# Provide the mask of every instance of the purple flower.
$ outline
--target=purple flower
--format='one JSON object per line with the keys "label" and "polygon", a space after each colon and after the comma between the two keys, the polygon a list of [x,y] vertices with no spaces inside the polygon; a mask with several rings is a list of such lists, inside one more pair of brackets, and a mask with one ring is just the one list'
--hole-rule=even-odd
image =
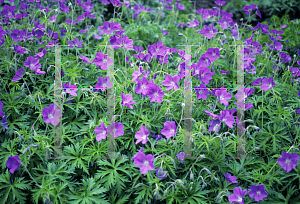
{"label": "purple flower", "polygon": [[141,148],[141,150],[135,155],[134,156],[131,160],[134,160],[134,165],[140,167],[140,171],[142,174],[146,174],[149,171],[154,170],[154,166],[153,162],[154,160],[154,156],[151,154],[145,155],[143,152],[143,148]]}
{"label": "purple flower", "polygon": [[252,5],[248,5],[244,6],[243,11],[245,11],[245,14],[250,14],[252,10],[256,9],[256,8],[255,4],[250,4]]}
{"label": "purple flower", "polygon": [[109,66],[113,64],[112,58],[111,60],[107,55],[106,55],[102,53],[101,54],[101,49],[99,53],[98,51],[97,53],[94,60],[93,59],[93,63],[96,63],[94,64],[101,67],[101,69],[106,70],[107,70],[107,66]]}
{"label": "purple flower", "polygon": [[218,118],[217,120],[210,120],[209,124],[210,126],[208,130],[209,131],[219,132],[221,126],[221,122]]}
{"label": "purple flower", "polygon": [[243,191],[241,187],[235,187],[233,191],[234,193],[235,194],[231,194],[228,199],[229,199],[230,203],[235,203],[237,202],[241,204],[245,204],[244,203],[243,197],[247,194],[247,190],[245,188]]}
{"label": "purple flower", "polygon": [[180,152],[180,153],[176,155],[179,161],[180,160],[182,161],[182,165],[184,163],[184,159],[189,155],[184,153],[185,152]]}
{"label": "purple flower", "polygon": [[[7,130],[9,129],[7,126],[7,115],[4,115],[2,119],[1,125]],[[0,113],[1,113],[1,112],[0,111]]]}
{"label": "purple flower", "polygon": [[191,22],[190,22],[188,27],[195,27],[199,25],[199,21],[198,23],[197,19],[195,19]]}
{"label": "purple flower", "polygon": [[68,93],[72,95],[73,96],[77,96],[77,94],[75,93],[77,90],[77,86],[75,85],[71,85],[69,81],[66,85],[66,83],[63,83],[62,85],[64,89],[62,90],[66,93]]}
{"label": "purple flower", "polygon": [[119,0],[110,0],[110,2],[114,5],[112,6],[118,7],[122,7],[123,6],[122,2],[121,4]]}
{"label": "purple flower", "polygon": [[281,25],[281,29],[286,28],[288,26],[286,25]]}
{"label": "purple flower", "polygon": [[150,99],[150,102],[157,101],[155,102],[161,103],[164,95],[163,89],[161,89],[158,85],[154,84],[150,84],[152,85],[149,85],[148,90],[148,95]]}
{"label": "purple flower", "polygon": [[[24,68],[20,68],[19,71],[18,69],[15,75],[12,79],[13,82],[15,82],[19,80],[23,75],[24,72]],[[1,113],[0,115],[1,117]]]}
{"label": "purple flower", "polygon": [[230,110],[223,110],[225,111],[220,111],[220,117],[219,117],[221,121],[221,122],[225,123],[228,127],[233,128],[233,125],[231,125],[235,122],[234,118],[231,113]]}
{"label": "purple flower", "polygon": [[46,52],[47,52],[46,49],[44,49],[40,52],[35,54],[34,57],[43,58],[44,57]]}
{"label": "purple flower", "polygon": [[[156,136],[156,141],[158,141],[162,139],[161,135],[156,135],[155,138]],[[300,109],[299,108],[299,110],[300,110]]]}
{"label": "purple flower", "polygon": [[251,83],[251,85],[255,85],[253,86],[257,85],[260,85],[262,83],[262,79],[261,78],[257,78],[256,80]]}
{"label": "purple flower", "polygon": [[223,74],[227,74],[231,71],[227,70],[229,71],[218,70]]}
{"label": "purple flower", "polygon": [[111,3],[107,0],[99,0],[102,4],[107,5]]}
{"label": "purple flower", "polygon": [[261,89],[265,91],[266,91],[270,89],[276,85],[275,81],[274,83],[273,81],[273,77],[269,77],[269,78],[264,77],[262,80],[262,82]]}
{"label": "purple flower", "polygon": [[68,6],[64,5],[65,4],[60,1],[59,2],[60,10],[64,12],[69,13],[69,9]]}
{"label": "purple flower", "polygon": [[67,47],[73,48],[75,46],[76,47],[80,47],[78,48],[84,47],[82,45],[83,41],[80,41],[80,43],[78,38],[74,38],[73,41],[68,41],[66,42],[70,45]]}
{"label": "purple flower", "polygon": [[167,30],[163,30],[161,31],[163,35],[168,35],[168,31]]}
{"label": "purple flower", "polygon": [[80,54],[79,53],[79,58],[82,59],[83,62],[86,63],[87,63],[91,64],[92,63],[89,59],[88,57],[83,56]]}
{"label": "purple flower", "polygon": [[281,52],[280,51],[279,55],[281,59],[279,61],[283,63],[287,63],[291,61],[292,61],[291,58],[288,54]]}
{"label": "purple flower", "polygon": [[226,173],[226,175],[224,174],[225,177],[229,183],[239,183],[236,181],[236,177],[235,176],[231,176],[231,174],[230,173]]}
{"label": "purple flower", "polygon": [[[144,48],[142,47],[134,46],[134,50],[138,53],[142,52],[144,50]],[[144,53],[140,53],[142,54]]]}
{"label": "purple flower", "polygon": [[162,179],[164,179],[166,175],[166,171],[165,171],[161,168],[157,168],[155,172],[157,177],[157,178]]}
{"label": "purple flower", "polygon": [[261,200],[263,200],[263,198],[267,197],[267,192],[265,190],[265,186],[261,184],[256,185],[258,186],[254,185],[251,185],[250,188],[249,196],[254,199],[255,199],[256,203],[257,202]]}
{"label": "purple flower", "polygon": [[218,1],[213,2],[219,6],[224,6],[226,3],[226,1],[216,0]]}
{"label": "purple flower", "polygon": [[153,56],[158,55],[162,55],[163,57],[168,50],[168,48],[164,46],[163,47],[163,43],[162,41],[158,41],[158,43],[156,44],[154,44],[150,46],[148,46],[148,52]]}
{"label": "purple flower", "polygon": [[205,111],[212,119],[216,119],[220,117],[221,116],[218,116],[214,114],[209,112],[210,111],[205,110]]}
{"label": "purple flower", "polygon": [[93,7],[94,7],[94,4],[91,3],[91,0],[88,0],[88,1],[84,3],[82,7],[83,7],[86,12],[91,12]]}
{"label": "purple flower", "polygon": [[300,97],[300,91],[299,89],[298,97]]}
{"label": "purple flower", "polygon": [[205,84],[200,84],[200,87],[199,88],[195,88],[196,93],[197,95],[197,99],[201,99],[201,98],[205,100],[207,100],[208,90]]}
{"label": "purple flower", "polygon": [[10,168],[10,173],[12,173],[12,174],[19,169],[21,162],[18,156],[19,155],[14,155],[16,156],[9,156],[7,162],[6,160],[6,164],[7,168]]}
{"label": "purple flower", "polygon": [[147,79],[148,78],[144,77],[143,78],[142,80],[138,78],[137,78],[136,82],[137,80],[137,86],[135,90],[137,94],[141,94],[141,92],[143,96],[149,95],[148,94],[149,89],[148,91],[149,87],[150,89],[150,84]]}
{"label": "purple flower", "polygon": [[[297,111],[297,113],[300,115],[300,109],[295,110]],[[1,113],[1,112],[0,112]],[[0,114],[1,115],[1,114]]]}
{"label": "purple flower", "polygon": [[257,5],[256,9],[256,13],[261,19],[261,14],[259,9]]}
{"label": "purple flower", "polygon": [[211,23],[210,26],[205,25],[204,27],[205,28],[201,30],[200,29],[199,34],[203,34],[205,36],[209,39],[211,39],[214,35],[215,34],[217,33],[217,29],[214,29],[213,27],[213,23]]}
{"label": "purple flower", "polygon": [[116,44],[118,45],[122,45],[120,46],[114,46],[114,49],[117,49],[121,47],[125,49],[132,49],[133,47],[133,40],[128,38],[127,36],[123,36],[121,37],[116,40]]}
{"label": "purple flower", "polygon": [[169,122],[171,121],[167,121],[164,123],[164,127],[161,131],[161,135],[162,133],[165,137],[166,136],[167,139],[169,139],[173,136],[175,136],[177,131],[176,130],[176,126],[175,121]]}
{"label": "purple flower", "polygon": [[175,4],[178,10],[184,10],[184,6],[180,4],[176,3]]}
{"label": "purple flower", "polygon": [[62,114],[58,108],[57,108],[55,104],[50,104],[49,108],[47,107],[45,107],[42,111],[43,119],[45,123],[51,123],[53,125],[57,125],[59,123],[59,119],[62,115]]}
{"label": "purple flower", "polygon": [[28,67],[32,70],[36,71],[37,69],[41,68],[41,64],[39,64],[39,59],[37,59],[32,56],[28,57],[27,56],[27,61],[24,62],[24,66],[27,67]]}
{"label": "purple flower", "polygon": [[134,143],[137,144],[140,142],[142,142],[142,144],[144,144],[148,141],[148,137],[150,133],[149,132],[145,127],[145,125],[143,125],[140,130],[136,132],[135,137],[138,140]]}
{"label": "purple flower", "polygon": [[108,35],[109,35],[115,31],[115,30],[119,30],[123,29],[117,21],[116,23],[112,22],[111,23],[107,21],[105,22],[104,22],[103,26],[99,26],[98,28],[102,31],[98,33],[102,34],[104,33]]}
{"label": "purple flower", "polygon": [[255,90],[255,89],[241,87],[238,91],[236,95],[235,95],[237,100],[240,102],[241,102],[247,99],[247,97],[251,95]]}
{"label": "purple flower", "polygon": [[173,89],[174,87],[174,90],[178,90],[179,88],[178,84],[177,83],[180,79],[181,78],[177,75],[176,74],[173,78],[170,74],[168,74],[165,76],[165,80],[162,83],[162,85],[167,86],[166,90],[169,91]]}
{"label": "purple flower", "polygon": [[96,127],[94,131],[97,135],[96,138],[97,141],[99,141],[106,138],[107,134],[107,129],[104,122],[102,122],[100,127]]}
{"label": "purple flower", "polygon": [[16,7],[17,6],[11,6],[5,5],[3,8],[3,10],[1,12],[2,15],[5,15],[6,18],[14,18],[15,16],[15,12],[14,14]]}
{"label": "purple flower", "polygon": [[113,84],[114,83],[110,82],[110,78],[108,77],[102,78],[104,77],[99,77],[97,82],[98,82],[95,87],[96,91],[95,89],[95,92],[98,92],[100,88],[101,91],[105,91],[107,87],[108,88],[111,88]]}
{"label": "purple flower", "polygon": [[52,23],[54,23],[56,20],[57,15],[53,15],[53,16],[49,18],[49,21]]}
{"label": "purple flower", "polygon": [[12,40],[17,42],[18,41],[22,41],[23,39],[23,37],[25,33],[24,32],[17,29],[13,30],[13,31],[10,35],[12,39]]}
{"label": "purple flower", "polygon": [[224,16],[223,14],[222,20],[221,18],[218,22],[223,29],[225,29],[229,26],[231,22],[233,22],[232,18],[231,18],[227,16]]}
{"label": "purple flower", "polygon": [[291,171],[293,168],[297,166],[297,162],[299,159],[299,157],[297,153],[292,153],[292,154],[290,153],[282,152],[281,157],[277,159],[278,164],[280,164],[287,173]]}
{"label": "purple flower", "polygon": [[121,105],[129,107],[129,108],[133,109],[133,106],[130,104],[136,104],[136,102],[134,101],[132,101],[132,95],[127,94],[129,95],[123,95],[125,94],[121,93],[122,99]]}
{"label": "purple flower", "polygon": [[123,129],[124,127],[122,123],[119,123],[116,122],[112,123],[112,125],[107,127],[107,132],[114,136],[115,137],[121,136],[125,134],[124,133]]}
{"label": "purple flower", "polygon": [[208,48],[206,53],[205,54],[206,58],[207,56],[211,62],[211,63],[215,61],[216,59],[220,58],[220,52],[219,48]]}
{"label": "purple flower", "polygon": [[21,47],[23,46],[15,45],[13,44],[14,49],[16,53],[21,54],[25,53],[26,50],[24,50],[26,49]]}
{"label": "purple flower", "polygon": [[217,90],[215,94],[216,94],[216,96],[220,99],[220,103],[226,105],[224,106],[228,106],[229,104],[227,100],[231,99],[232,97],[231,93],[228,93],[226,89],[221,90],[223,89],[219,90]]}
{"label": "purple flower", "polygon": [[0,116],[2,116],[6,114],[2,111],[3,104],[0,100]]}
{"label": "purple flower", "polygon": [[197,79],[198,79],[202,82],[206,84],[210,83],[209,82],[210,79],[211,81],[213,74],[214,76],[214,72],[212,73],[211,73],[209,68],[204,68],[199,70],[199,75]]}

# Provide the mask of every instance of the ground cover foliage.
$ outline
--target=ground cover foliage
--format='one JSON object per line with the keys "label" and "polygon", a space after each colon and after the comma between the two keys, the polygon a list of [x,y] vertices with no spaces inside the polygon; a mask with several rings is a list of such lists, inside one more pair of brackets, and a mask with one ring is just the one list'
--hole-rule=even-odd
{"label": "ground cover foliage", "polygon": [[[222,9],[226,1],[216,1],[216,8],[194,10],[193,3],[185,0],[180,1],[170,0],[151,1],[152,8],[144,6],[138,1],[124,1],[112,0],[82,1],[52,0],[48,2],[33,0],[22,1],[0,0],[1,12],[0,41],[0,114],[1,118],[0,155],[0,203],[210,203],[300,203],[299,149],[300,117],[300,79],[299,20],[273,16],[270,25],[266,22],[251,26],[252,16],[262,17],[256,4],[243,4],[243,12],[250,17],[240,25],[232,21],[232,15]],[[185,61],[189,59],[184,48],[185,43],[196,45],[191,48],[192,87],[201,87],[192,91],[192,129],[193,145],[192,154],[198,159],[188,159],[184,152],[184,100]],[[107,78],[107,66],[112,63],[107,54],[107,44],[114,45],[115,123],[106,127],[107,103],[107,90],[111,85],[111,79]],[[62,47],[62,82],[63,89],[62,113],[54,106],[55,46],[58,42]],[[54,126],[59,123],[53,116],[55,112],[62,121],[63,140],[62,144],[63,154],[69,159],[46,159],[54,156]],[[237,84],[237,45],[244,45],[244,87],[236,91]],[[245,149],[247,156],[255,159],[229,159],[236,156],[236,135],[238,128],[245,133]],[[123,159],[98,159],[107,155],[107,132],[114,135],[116,156]],[[112,18],[106,21],[102,14],[112,3],[114,10]],[[237,118],[237,109],[245,109],[244,128]],[[80,90],[79,87],[93,88],[89,90]]]}

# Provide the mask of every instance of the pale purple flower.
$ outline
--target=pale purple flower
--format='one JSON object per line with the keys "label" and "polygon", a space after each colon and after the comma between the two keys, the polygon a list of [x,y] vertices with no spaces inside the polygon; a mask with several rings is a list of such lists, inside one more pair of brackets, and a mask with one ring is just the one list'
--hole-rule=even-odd
{"label": "pale purple flower", "polygon": [[122,100],[121,105],[129,107],[130,109],[134,109],[133,108],[132,104],[136,104],[136,102],[134,101],[132,101],[132,95],[128,94],[129,95],[123,95],[125,94],[121,93]]}
{"label": "pale purple flower", "polygon": [[226,1],[216,0],[218,1],[213,2],[219,6],[224,6],[226,3]]}
{"label": "pale purple flower", "polygon": [[150,86],[149,84],[148,91],[148,95],[150,99],[150,102],[157,101],[155,102],[161,103],[164,95],[163,89],[162,89],[156,84],[151,84]]}
{"label": "pale purple flower", "polygon": [[98,52],[97,53],[94,60],[93,59],[93,63],[95,63],[95,65],[100,66],[101,69],[106,70],[107,70],[107,66],[109,66],[113,64],[112,58],[111,60],[107,55],[106,55],[102,53],[100,52],[102,51]]}
{"label": "pale purple flower", "polygon": [[233,128],[233,125],[231,125],[235,122],[234,118],[231,113],[230,110],[221,110],[220,113],[220,117],[219,117],[221,121],[221,122],[225,123],[228,127]]}
{"label": "pale purple flower", "polygon": [[62,84],[63,88],[63,91],[66,93],[68,93],[73,96],[77,96],[76,91],[78,90],[76,85],[71,85],[71,84],[69,81],[68,83],[64,83]]}
{"label": "pale purple flower", "polygon": [[190,22],[188,27],[195,27],[199,25],[199,21],[198,23],[197,19],[195,19],[191,22]]}
{"label": "pale purple flower", "polygon": [[88,57],[83,56],[80,54],[79,53],[79,58],[85,63],[87,63],[92,64],[92,63],[89,59]]}
{"label": "pale purple flower", "polygon": [[36,70],[40,68],[41,68],[41,64],[39,64],[39,59],[34,58],[33,56],[29,56],[28,58],[27,56],[27,61],[24,62],[24,66],[27,67],[31,68],[30,69],[35,71]]}
{"label": "pale purple flower", "polygon": [[143,125],[140,130],[136,132],[135,137],[138,140],[134,143],[137,144],[140,142],[142,142],[142,144],[144,144],[148,141],[148,137],[150,133],[149,132],[146,128],[145,125]]}
{"label": "pale purple flower", "polygon": [[231,194],[228,199],[230,202],[231,203],[235,203],[237,202],[241,204],[244,204],[244,200],[243,198],[247,193],[247,189],[242,190],[242,188],[240,187],[235,187],[233,191],[234,193],[235,194]]}
{"label": "pale purple flower", "polygon": [[269,77],[269,78],[264,77],[262,80],[262,82],[261,89],[265,91],[266,91],[274,87],[276,84],[277,83],[273,82],[273,77]]}
{"label": "pale purple flower", "polygon": [[75,45],[75,47],[79,47],[80,48],[84,46],[82,46],[83,42],[84,41],[80,41],[80,43],[78,38],[74,38],[73,41],[68,41],[66,42],[70,45],[67,47],[73,48]]}
{"label": "pale purple flower", "polygon": [[211,73],[209,68],[204,68],[199,70],[199,75],[197,79],[198,79],[202,82],[206,84],[210,83],[209,82],[210,79],[211,81],[213,74],[214,76],[214,72],[212,73]]}
{"label": "pale purple flower", "polygon": [[163,30],[161,31],[163,35],[167,35],[168,33],[168,31],[167,30]]}
{"label": "pale purple flower", "polygon": [[169,122],[171,121],[167,121],[164,123],[164,127],[161,131],[161,135],[162,133],[165,137],[166,136],[167,139],[169,139],[173,136],[175,136],[177,131],[176,130],[176,126],[175,121]]}
{"label": "pale purple flower", "polygon": [[165,79],[162,83],[162,85],[167,86],[166,90],[168,91],[173,90],[171,89],[178,90],[179,88],[179,87],[177,83],[179,82],[180,78],[178,75],[173,76],[173,77],[169,74],[168,73],[165,77]]}
{"label": "pale purple flower", "polygon": [[99,141],[106,138],[107,136],[107,129],[104,122],[102,122],[100,127],[96,127],[94,131],[97,135],[96,138],[97,141]]}
{"label": "pale purple flower", "polygon": [[210,126],[208,130],[209,131],[219,132],[221,125],[221,121],[218,119],[214,120],[210,120],[209,124]]}
{"label": "pale purple flower", "polygon": [[123,129],[124,127],[122,123],[121,123],[113,122],[115,123],[111,123],[113,124],[107,127],[107,132],[114,136],[115,137],[121,136],[124,135],[124,131]]}
{"label": "pale purple flower", "polygon": [[57,125],[59,123],[59,119],[62,115],[62,114],[58,108],[57,108],[55,104],[50,104],[49,109],[48,107],[44,107],[44,109],[42,111],[43,119],[45,123],[51,123],[53,125]]}
{"label": "pale purple flower", "polygon": [[154,156],[151,154],[145,155],[143,152],[143,148],[141,148],[141,150],[135,155],[134,156],[131,160],[134,160],[134,165],[140,167],[140,171],[142,174],[146,174],[149,171],[154,170],[154,166],[153,162],[154,160]]}
{"label": "pale purple flower", "polygon": [[214,35],[215,34],[217,33],[217,29],[214,29],[213,27],[213,23],[211,23],[210,26],[205,25],[204,27],[205,28],[201,30],[200,29],[199,34],[203,34],[205,36],[209,39],[211,39]]}
{"label": "pale purple flower", "polygon": [[201,99],[201,98],[205,100],[207,100],[208,90],[205,84],[200,84],[200,87],[195,88],[195,90],[197,95],[197,99]]}
{"label": "pale purple flower", "polygon": [[220,103],[226,105],[224,106],[228,106],[229,104],[227,100],[231,99],[232,97],[231,93],[227,92],[227,89],[222,89],[223,87],[220,89],[222,90],[217,90],[215,94],[216,94],[216,96],[220,99]]}
{"label": "pale purple flower", "polygon": [[176,3],[175,4],[178,10],[184,10],[184,6],[180,4]]}

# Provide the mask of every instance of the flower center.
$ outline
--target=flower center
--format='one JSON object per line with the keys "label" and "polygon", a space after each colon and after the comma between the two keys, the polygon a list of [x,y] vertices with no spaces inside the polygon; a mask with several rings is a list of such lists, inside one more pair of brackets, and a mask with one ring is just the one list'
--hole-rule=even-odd
{"label": "flower center", "polygon": [[270,84],[269,87],[270,89],[272,86],[272,84]]}
{"label": "flower center", "polygon": [[52,119],[53,117],[52,113],[51,115],[50,113],[48,116],[49,119]]}
{"label": "flower center", "polygon": [[143,135],[142,138],[144,141],[146,139],[146,135]]}
{"label": "flower center", "polygon": [[142,85],[141,88],[144,89],[145,89],[145,85]]}
{"label": "flower center", "polygon": [[203,91],[201,90],[200,89],[199,94],[203,94]]}
{"label": "flower center", "polygon": [[106,64],[107,62],[106,58],[105,60],[104,58],[103,63]]}
{"label": "flower center", "polygon": [[213,31],[211,29],[210,34],[213,34]]}
{"label": "flower center", "polygon": [[144,166],[148,166],[149,162],[148,161],[144,161]]}
{"label": "flower center", "polygon": [[202,73],[201,78],[204,78],[205,74],[203,74]]}
{"label": "flower center", "polygon": [[103,131],[102,134],[105,135],[106,133],[106,131]]}
{"label": "flower center", "polygon": [[288,164],[290,164],[290,160],[288,158],[285,163]]}
{"label": "flower center", "polygon": [[30,67],[34,67],[34,64],[30,64]]}
{"label": "flower center", "polygon": [[262,193],[259,191],[257,191],[257,195],[260,195]]}
{"label": "flower center", "polygon": [[173,82],[171,82],[171,86],[174,86],[175,83]]}
{"label": "flower center", "polygon": [[222,96],[220,96],[220,100],[223,100],[225,98]]}
{"label": "flower center", "polygon": [[224,117],[223,122],[226,122],[228,120],[225,118]]}
{"label": "flower center", "polygon": [[170,133],[173,134],[174,132],[173,128],[171,131],[170,129]]}
{"label": "flower center", "polygon": [[115,127],[113,130],[114,133],[117,131]]}
{"label": "flower center", "polygon": [[216,54],[214,53],[212,53],[213,58]]}
{"label": "flower center", "polygon": [[17,38],[20,38],[20,35],[17,35]]}
{"label": "flower center", "polygon": [[157,97],[158,95],[158,93],[155,93],[154,96]]}
{"label": "flower center", "polygon": [[240,197],[238,197],[238,202],[242,202],[244,200]]}
{"label": "flower center", "polygon": [[156,49],[156,52],[159,52],[159,49]]}
{"label": "flower center", "polygon": [[11,15],[13,14],[10,12],[8,12],[9,17]]}
{"label": "flower center", "polygon": [[107,31],[110,31],[110,28],[107,28]]}
{"label": "flower center", "polygon": [[218,125],[215,125],[213,129],[214,129],[215,133],[217,131],[220,125],[221,124],[216,124]]}

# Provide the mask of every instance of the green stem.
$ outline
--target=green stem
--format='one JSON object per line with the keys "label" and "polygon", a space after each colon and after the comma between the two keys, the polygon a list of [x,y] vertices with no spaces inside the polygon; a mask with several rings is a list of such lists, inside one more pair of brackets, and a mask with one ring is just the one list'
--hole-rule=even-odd
{"label": "green stem", "polygon": [[41,188],[43,187],[41,186],[37,183],[37,182],[32,176],[23,162],[20,163],[25,167],[25,168],[27,172],[31,178],[32,179],[33,179],[36,184]]}

